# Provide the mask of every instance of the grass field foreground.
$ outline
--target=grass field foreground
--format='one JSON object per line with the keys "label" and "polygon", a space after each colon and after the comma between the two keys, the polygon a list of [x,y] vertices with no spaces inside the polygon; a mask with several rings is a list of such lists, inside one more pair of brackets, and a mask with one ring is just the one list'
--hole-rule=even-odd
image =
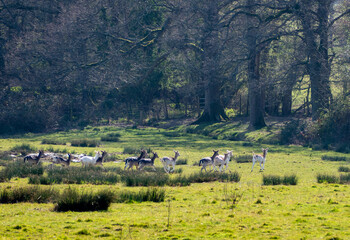
{"label": "grass field foreground", "polygon": [[[230,162],[229,170],[238,172],[241,177],[239,182],[223,182],[193,183],[189,186],[179,187],[164,186],[166,197],[164,202],[146,202],[112,203],[108,211],[86,212],[54,212],[54,203],[39,204],[33,203],[0,204],[0,235],[2,239],[89,239],[93,238],[110,239],[286,239],[350,239],[350,192],[349,185],[337,184],[317,183],[317,174],[341,175],[338,171],[339,167],[350,167],[350,161],[330,161],[322,160],[322,156],[326,154],[331,156],[348,157],[348,155],[331,152],[314,151],[298,146],[262,145],[255,143],[248,147],[246,142],[222,140],[216,140],[210,137],[171,130],[151,128],[140,129],[109,127],[89,127],[82,131],[78,130],[40,135],[29,134],[14,138],[0,139],[0,151],[9,151],[16,146],[25,143],[37,149],[91,154],[96,150],[105,150],[109,153],[117,155],[120,160],[133,154],[122,154],[125,147],[149,148],[157,152],[159,156],[173,156],[173,150],[178,150],[181,155],[178,159],[187,159],[187,165],[176,166],[182,173],[175,173],[170,177],[175,177],[181,174],[186,176],[200,171],[200,167],[195,165],[202,157],[211,156],[213,148],[223,153],[228,149],[234,151],[234,156],[251,154],[253,151],[260,154],[261,147],[269,147],[264,173],[258,171],[260,167],[258,163],[251,173],[251,162],[243,163]],[[112,133],[120,133],[119,142],[102,141],[100,147],[72,147],[70,143],[71,139],[98,139]],[[112,191],[140,191],[145,187],[127,187],[122,182],[110,185],[99,185],[87,184],[75,185],[82,191],[97,191],[106,189]],[[294,175],[299,179],[297,185],[263,185],[263,175],[285,176]],[[9,181],[0,183],[1,188],[12,188],[28,186],[28,178],[15,177]],[[125,163],[121,161],[104,163],[105,169],[123,168]],[[72,185],[62,184],[54,184],[46,187],[62,192]],[[43,139],[53,139],[68,143],[65,145],[41,144]],[[162,167],[158,158],[155,163],[158,168]],[[73,167],[80,167],[81,163],[73,163]],[[44,162],[44,169],[50,163]]]}

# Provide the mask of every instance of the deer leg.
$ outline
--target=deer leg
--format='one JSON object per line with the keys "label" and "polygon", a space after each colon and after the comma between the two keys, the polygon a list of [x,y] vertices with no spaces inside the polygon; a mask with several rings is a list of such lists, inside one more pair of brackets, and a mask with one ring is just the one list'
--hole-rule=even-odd
{"label": "deer leg", "polygon": [[253,161],[252,169],[251,172],[253,172],[253,169],[256,161],[254,157],[252,161]]}

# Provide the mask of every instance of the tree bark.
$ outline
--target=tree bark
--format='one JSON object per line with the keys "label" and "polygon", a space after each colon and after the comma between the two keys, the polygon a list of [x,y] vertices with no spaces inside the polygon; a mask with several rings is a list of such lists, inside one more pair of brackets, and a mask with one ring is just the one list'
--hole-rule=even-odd
{"label": "tree bark", "polygon": [[203,15],[204,21],[204,39],[202,43],[202,47],[203,51],[202,60],[203,64],[202,75],[205,85],[205,105],[203,113],[195,123],[204,122],[214,122],[221,121],[223,117],[223,119],[228,119],[228,118],[220,101],[220,75],[219,68],[220,64],[219,43],[219,32],[218,28],[219,22],[219,7],[217,1],[206,0],[206,14]]}
{"label": "tree bark", "polygon": [[[257,27],[254,26],[254,23],[251,17],[247,17],[247,24],[248,29],[247,31],[246,42],[248,49],[248,85],[249,107],[249,112],[250,128],[257,129],[264,127],[266,124],[264,118],[264,110],[263,93],[263,89],[261,81],[259,68],[260,64],[260,52],[257,48]],[[253,6],[255,2],[254,0],[248,0],[247,5],[251,14],[254,15],[255,13]]]}
{"label": "tree bark", "polygon": [[302,1],[301,19],[306,46],[306,48],[309,59],[307,66],[308,68],[308,73],[310,77],[311,89],[312,119],[317,121],[324,109],[328,109],[330,104],[331,95],[329,79],[330,73],[330,67],[328,55],[328,19],[331,1],[332,0],[326,0],[321,3],[317,2],[317,7],[318,27],[316,31],[314,28],[315,22],[311,13],[314,1],[306,0]]}

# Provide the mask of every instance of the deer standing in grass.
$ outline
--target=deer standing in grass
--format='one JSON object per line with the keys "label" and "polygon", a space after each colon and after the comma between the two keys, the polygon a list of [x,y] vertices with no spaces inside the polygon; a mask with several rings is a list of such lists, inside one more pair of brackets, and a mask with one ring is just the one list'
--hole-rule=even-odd
{"label": "deer standing in grass", "polygon": [[[68,159],[66,160],[61,157],[54,156],[53,158],[53,162],[52,164],[61,164],[63,166],[68,166],[66,167],[70,166],[71,160],[72,159],[72,155],[70,154],[68,154]],[[53,165],[49,165],[51,166]]]}
{"label": "deer standing in grass", "polygon": [[215,157],[219,155],[218,152],[220,151],[213,150],[213,152],[214,152],[212,157],[208,157],[202,158],[199,162],[199,166],[202,166],[201,171],[202,173],[203,168],[207,173],[206,167],[210,165],[213,166],[213,164]]}
{"label": "deer standing in grass", "polygon": [[82,166],[95,165],[97,160],[103,155],[99,154],[101,153],[99,152],[94,151],[96,152],[95,157],[89,156],[84,156],[80,158],[82,165]]}
{"label": "deer standing in grass", "polygon": [[103,167],[103,161],[104,157],[108,154],[107,153],[106,151],[102,151],[102,155],[97,159],[94,165],[99,165]]}
{"label": "deer standing in grass", "polygon": [[[263,155],[255,154],[253,151],[253,157],[252,161],[253,163],[251,172],[253,172],[254,164],[255,166],[256,161],[258,161],[260,165],[260,171],[263,171],[264,170],[264,166],[266,161],[266,157],[268,150],[268,148],[265,149],[263,148],[262,147]],[[261,165],[263,162],[263,166]]]}
{"label": "deer standing in grass", "polygon": [[139,161],[143,158],[145,158],[147,154],[146,150],[141,150],[140,156],[138,157],[130,157],[125,159],[125,165],[124,170],[129,170],[131,168],[133,171],[133,166],[137,166],[135,167],[138,168]]}
{"label": "deer standing in grass", "polygon": [[153,155],[151,159],[147,158],[144,158],[139,161],[138,166],[138,170],[142,171],[144,167],[148,166],[152,167],[156,172],[156,168],[154,167],[154,163],[155,159],[159,157],[157,153],[155,152],[153,152]]}
{"label": "deer standing in grass", "polygon": [[[174,150],[175,156],[174,158],[170,157],[163,157],[161,160],[161,161],[163,164],[163,165],[165,172],[170,173],[170,171],[172,172],[176,171],[175,170],[175,167],[177,159],[180,155],[180,153],[179,152]],[[171,167],[172,167],[172,171],[171,171]]]}
{"label": "deer standing in grass", "polygon": [[219,166],[219,170],[220,172],[223,171],[223,166],[227,166],[226,167],[224,171],[228,169],[228,165],[230,160],[233,155],[233,150],[231,151],[227,150],[227,153],[223,155],[216,156],[213,163],[214,169],[215,170],[216,170],[216,166]]}
{"label": "deer standing in grass", "polygon": [[39,155],[33,155],[33,154],[25,156],[24,159],[24,163],[27,162],[33,164],[38,164],[40,160],[40,159],[43,155],[43,151],[41,149],[38,154]]}

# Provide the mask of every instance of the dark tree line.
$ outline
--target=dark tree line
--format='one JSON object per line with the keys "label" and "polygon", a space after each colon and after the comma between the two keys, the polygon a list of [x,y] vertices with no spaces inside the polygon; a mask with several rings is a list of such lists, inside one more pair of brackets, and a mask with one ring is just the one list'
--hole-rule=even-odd
{"label": "dark tree line", "polygon": [[[346,1],[324,0],[185,0],[92,0],[55,0],[50,2],[39,0],[0,0],[0,132],[41,131],[127,118],[138,121],[167,118],[171,115],[197,117],[197,122],[210,122],[228,119],[225,109],[229,108],[242,115],[248,115],[252,129],[265,126],[265,114],[290,116],[297,110],[306,109],[316,121],[331,105],[335,95],[349,96],[350,4]],[[296,102],[293,95],[297,90],[305,92],[305,102]]]}

